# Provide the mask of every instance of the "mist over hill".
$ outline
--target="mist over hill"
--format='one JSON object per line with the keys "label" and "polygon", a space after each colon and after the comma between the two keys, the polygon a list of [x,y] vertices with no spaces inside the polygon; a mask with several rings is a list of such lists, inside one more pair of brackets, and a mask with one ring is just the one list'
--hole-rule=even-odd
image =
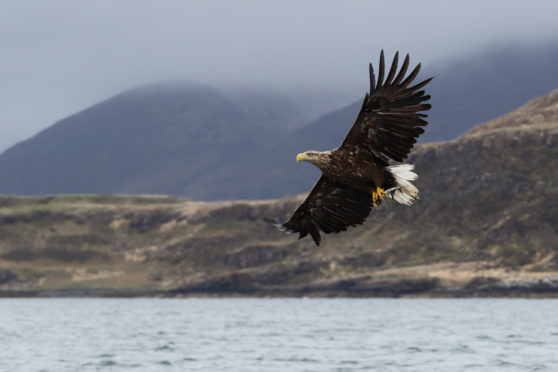
{"label": "mist over hill", "polygon": [[432,96],[433,108],[430,113],[429,127],[420,142],[443,141],[455,138],[475,126],[506,113],[528,101],[558,88],[558,42],[544,44],[499,46],[483,50],[464,58],[455,58],[425,67],[425,76],[435,76],[427,90]]}
{"label": "mist over hill", "polygon": [[[419,138],[420,142],[445,141],[453,139],[475,126],[508,112],[528,101],[558,88],[558,43],[541,45],[501,46],[476,52],[468,56],[446,60],[430,65],[423,66],[417,80],[425,79],[434,76],[432,82],[425,88],[431,96],[432,109],[428,112],[429,124],[425,133]],[[343,137],[345,128],[354,120],[361,106],[361,99],[324,117],[310,125],[313,131],[333,130],[332,137],[337,135],[337,142],[327,141],[322,144],[331,148],[333,143],[338,144]],[[378,61],[372,61],[376,70]],[[348,123],[343,127],[336,122]],[[391,63],[390,56],[385,57]],[[343,128],[338,130],[337,125]]]}
{"label": "mist over hill", "polygon": [[[318,177],[318,170],[308,164],[295,164],[296,153],[311,149],[324,150],[338,146],[358,113],[361,99],[343,108],[326,113],[315,120],[309,120],[320,106],[319,99],[307,101],[311,109],[305,109],[304,97],[293,98],[271,91],[225,92],[200,84],[174,82],[155,84],[129,90],[55,123],[33,137],[10,148],[0,155],[0,193],[22,195],[96,193],[168,194],[206,200],[274,198],[303,192],[309,189]],[[558,87],[558,45],[545,44],[484,50],[473,55],[425,67],[418,79],[437,76],[427,88],[433,103],[428,126],[421,142],[453,139],[479,123],[500,115],[534,97]]]}

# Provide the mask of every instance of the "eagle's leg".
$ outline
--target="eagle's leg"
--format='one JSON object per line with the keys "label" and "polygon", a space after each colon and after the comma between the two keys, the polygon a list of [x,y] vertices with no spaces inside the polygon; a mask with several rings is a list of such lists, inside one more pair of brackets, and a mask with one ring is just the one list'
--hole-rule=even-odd
{"label": "eagle's leg", "polygon": [[378,187],[377,190],[378,195],[381,200],[383,201],[387,200],[384,197],[386,194],[385,190],[382,188]]}
{"label": "eagle's leg", "polygon": [[377,187],[377,190],[373,192],[373,203],[374,207],[378,207],[377,201],[380,200],[385,201],[384,195],[386,195],[386,193],[384,189],[379,187]]}

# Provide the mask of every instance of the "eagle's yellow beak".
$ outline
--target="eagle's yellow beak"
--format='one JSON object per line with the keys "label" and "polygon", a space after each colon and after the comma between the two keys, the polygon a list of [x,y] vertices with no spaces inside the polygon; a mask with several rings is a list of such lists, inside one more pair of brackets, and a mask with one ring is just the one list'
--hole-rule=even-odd
{"label": "eagle's yellow beak", "polygon": [[304,160],[308,157],[307,156],[305,153],[301,153],[297,155],[296,160],[298,162],[302,160]]}

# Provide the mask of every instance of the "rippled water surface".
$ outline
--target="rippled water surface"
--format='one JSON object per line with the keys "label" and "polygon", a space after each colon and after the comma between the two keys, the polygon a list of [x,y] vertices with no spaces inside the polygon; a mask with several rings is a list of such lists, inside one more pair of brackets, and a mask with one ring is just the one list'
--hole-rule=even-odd
{"label": "rippled water surface", "polygon": [[153,299],[0,299],[0,371],[291,371],[558,371],[558,300],[479,299]]}

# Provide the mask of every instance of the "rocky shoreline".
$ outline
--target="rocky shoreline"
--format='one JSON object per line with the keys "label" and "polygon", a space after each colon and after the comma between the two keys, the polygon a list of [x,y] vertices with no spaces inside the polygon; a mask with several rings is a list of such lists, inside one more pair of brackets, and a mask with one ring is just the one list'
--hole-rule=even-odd
{"label": "rocky shoreline", "polygon": [[473,298],[484,297],[507,298],[558,298],[558,277],[534,280],[514,281],[499,281],[493,278],[476,278],[464,288],[451,288],[440,286],[440,279],[400,280],[342,280],[306,285],[283,287],[278,286],[258,287],[235,287],[228,283],[213,282],[167,290],[124,289],[104,288],[71,288],[32,290],[0,290],[0,298],[106,298],[133,298],[142,297],[165,298],[179,298],[190,297],[195,298],[218,297],[250,297],[254,298],[271,297],[322,297],[326,298],[339,297],[376,298],[407,298],[411,297],[420,298]]}

